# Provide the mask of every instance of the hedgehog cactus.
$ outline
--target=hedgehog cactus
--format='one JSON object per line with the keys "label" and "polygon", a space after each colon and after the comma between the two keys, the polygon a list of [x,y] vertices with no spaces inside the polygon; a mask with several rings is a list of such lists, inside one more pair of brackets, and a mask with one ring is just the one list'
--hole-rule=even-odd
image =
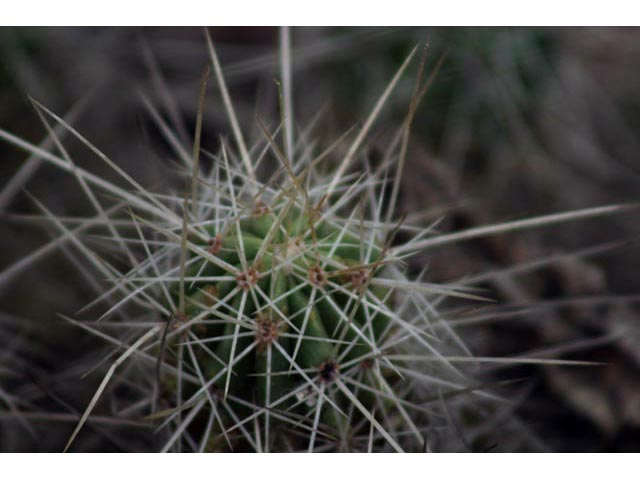
{"label": "hedgehog cactus", "polygon": [[[166,307],[171,314],[164,333],[159,356],[163,364],[167,348],[178,372],[178,385],[171,381],[164,394],[175,399],[175,406],[153,414],[178,424],[180,435],[171,437],[164,449],[174,448],[182,433],[203,436],[203,450],[290,449],[359,451],[369,448],[402,450],[398,436],[412,435],[414,442],[402,441],[414,449],[424,448],[424,435],[429,409],[408,399],[426,394],[423,389],[410,387],[426,379],[442,386],[456,387],[464,377],[431,346],[432,334],[424,331],[432,319],[431,295],[458,294],[452,290],[405,279],[403,257],[390,245],[399,229],[405,236],[416,229],[391,221],[391,206],[382,200],[398,195],[398,182],[385,182],[386,170],[346,174],[346,168],[356,152],[354,146],[330,177],[317,170],[320,158],[297,158],[261,124],[266,140],[265,152],[270,149],[281,168],[265,183],[259,180],[240,133],[236,132],[239,155],[230,155],[225,144],[209,172],[198,172],[197,161],[192,162],[191,198],[184,198],[180,233],[145,220],[145,225],[177,241],[157,254],[175,255],[180,273],[171,286]],[[441,364],[419,372],[410,368],[410,355],[417,345],[440,357]],[[228,96],[212,45],[212,57],[224,99]],[[249,434],[248,427],[261,428],[258,436]],[[183,420],[184,404],[193,408]],[[227,102],[231,123],[235,123],[233,110]],[[407,61],[387,90],[393,87]],[[189,374],[195,377],[191,382],[184,382]]]}
{"label": "hedgehog cactus", "polygon": [[[129,410],[149,420],[159,420],[164,437],[162,451],[275,450],[342,451],[419,451],[430,445],[436,432],[449,426],[441,395],[454,395],[469,390],[468,380],[448,358],[467,359],[469,352],[436,310],[437,302],[449,295],[470,296],[448,287],[406,278],[405,258],[423,247],[432,229],[404,224],[395,218],[395,206],[406,148],[406,131],[420,93],[416,89],[408,120],[381,165],[352,169],[366,135],[412,56],[406,59],[344,155],[337,156],[337,169],[327,168],[337,144],[318,154],[302,134],[299,144],[294,143],[291,121],[290,91],[285,91],[283,135],[261,124],[264,135],[253,150],[246,147],[213,45],[209,42],[211,60],[233,132],[234,150],[223,140],[219,155],[210,155],[211,165],[199,167],[201,117],[206,81],[203,86],[193,155],[189,156],[151,105],[151,112],[184,166],[188,180],[187,191],[152,193],[133,179],[60,117],[34,102],[61,155],[55,155],[4,134],[5,138],[75,176],[96,210],[96,218],[72,230],[40,205],[47,216],[111,285],[93,304],[119,296],[93,326],[64,317],[115,345],[121,354],[112,364],[68,442],[68,449],[106,390],[115,370],[127,360],[142,369],[136,383],[144,394]],[[126,187],[107,181],[74,164],[48,124],[47,117],[56,120],[121,175]],[[122,256],[113,264],[87,245],[81,234],[95,227],[103,229]],[[118,201],[106,209],[92,189],[100,189]],[[263,180],[259,174],[269,160],[277,166]],[[123,333],[119,337],[97,330],[107,326]],[[132,342],[130,328],[140,329]],[[123,272],[122,261],[130,262]]]}
{"label": "hedgehog cactus", "polygon": [[[175,316],[181,322],[192,322],[199,327],[193,341],[209,347],[194,357],[194,369],[202,371],[211,386],[222,391],[276,410],[297,412],[301,415],[317,410],[315,432],[322,418],[334,427],[344,426],[345,405],[342,396],[326,397],[325,386],[346,375],[357,375],[370,368],[381,354],[380,345],[390,326],[384,288],[377,285],[376,275],[383,270],[383,250],[379,245],[374,231],[355,231],[350,221],[338,221],[331,210],[324,216],[318,213],[315,207],[295,205],[295,201],[304,199],[295,197],[274,198],[270,206],[259,200],[245,215],[234,211],[231,205],[229,218],[214,220],[214,226],[203,230],[210,239],[205,243],[193,242],[207,255],[193,254],[184,281],[184,311]],[[309,409],[308,395],[318,397]],[[180,304],[179,294],[174,287],[174,299]],[[231,187],[226,193],[227,198],[234,194]]]}
{"label": "hedgehog cactus", "polygon": [[[245,219],[240,219],[238,231],[231,225],[219,232],[214,229],[210,230],[211,239],[202,247],[218,261],[195,258],[186,276],[193,279],[186,290],[186,317],[213,316],[224,321],[203,329],[203,333],[215,346],[205,368],[210,377],[221,377],[214,384],[230,390],[231,369],[227,369],[226,380],[220,376],[224,366],[215,357],[231,363],[233,354],[255,342],[255,364],[247,370],[232,369],[242,373],[234,384],[254,383],[259,392],[265,392],[269,370],[280,378],[272,378],[271,393],[276,398],[292,390],[288,374],[297,360],[301,371],[315,372],[324,382],[332,380],[341,363],[353,364],[377,353],[376,345],[389,321],[375,310],[381,299],[370,279],[379,268],[381,251],[372,240],[364,242],[350,232],[347,224],[340,226],[323,221],[314,224],[313,216],[304,214],[284,200],[271,209],[262,204]],[[361,300],[370,291],[373,299],[372,305]],[[271,368],[266,361],[267,355],[272,359]]]}

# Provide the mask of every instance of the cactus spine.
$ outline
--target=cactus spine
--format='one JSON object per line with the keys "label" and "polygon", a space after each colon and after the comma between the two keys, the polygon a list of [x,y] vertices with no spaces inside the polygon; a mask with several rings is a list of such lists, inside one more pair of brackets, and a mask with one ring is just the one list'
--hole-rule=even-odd
{"label": "cactus spine", "polygon": [[[468,379],[447,359],[447,355],[468,356],[468,352],[436,311],[436,302],[448,295],[465,295],[450,288],[407,279],[405,260],[431,230],[392,220],[401,169],[388,160],[381,166],[352,169],[363,142],[386,99],[409,63],[410,55],[391,82],[336,168],[326,175],[326,164],[335,153],[335,145],[319,154],[304,139],[297,147],[285,131],[285,148],[279,148],[279,136],[262,125],[264,138],[255,145],[263,151],[246,148],[213,46],[209,40],[211,59],[234,135],[235,152],[224,141],[210,168],[199,168],[199,119],[193,157],[186,154],[159,116],[157,120],[192,182],[189,189],[154,193],[139,184],[58,115],[33,101],[60,151],[58,156],[7,135],[3,137],[76,177],[96,210],[96,219],[73,230],[39,205],[58,229],[111,285],[94,303],[112,302],[94,327],[63,317],[115,345],[119,351],[66,445],[68,450],[112,381],[116,369],[128,361],[144,370],[138,386],[145,393],[132,411],[161,424],[163,451],[295,450],[312,451],[423,451],[431,432],[447,427],[439,394],[466,391]],[[107,181],[74,164],[45,119],[53,118],[119,174],[126,185]],[[121,256],[113,263],[83,239],[84,232],[100,227]],[[263,179],[256,173],[267,152],[279,167]],[[103,191],[116,202],[106,209],[92,189]],[[403,158],[406,151],[401,142],[390,149],[389,158]],[[402,245],[392,245],[397,232],[408,240]],[[117,330],[116,336],[99,331],[104,325]],[[132,341],[130,328],[140,329]]]}

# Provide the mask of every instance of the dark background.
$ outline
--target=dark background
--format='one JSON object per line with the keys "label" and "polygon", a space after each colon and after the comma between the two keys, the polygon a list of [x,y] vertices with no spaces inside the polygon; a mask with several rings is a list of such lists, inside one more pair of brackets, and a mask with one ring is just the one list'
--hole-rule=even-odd
{"label": "dark background", "polygon": [[[640,184],[640,30],[628,28],[300,28],[292,30],[296,122],[302,128],[320,113],[323,139],[332,139],[364,119],[407,54],[416,45],[428,44],[427,75],[445,54],[442,65],[416,116],[399,207],[406,214],[427,210],[432,220],[445,213],[444,231],[598,205],[637,202]],[[415,272],[429,262],[429,281],[448,281],[542,259],[554,259],[527,271],[507,271],[481,284],[499,304],[475,309],[496,315],[494,321],[457,329],[480,356],[549,353],[557,358],[603,361],[603,366],[574,368],[542,367],[497,368],[484,373],[495,379],[521,379],[509,393],[517,402],[513,413],[537,436],[539,447],[553,451],[638,451],[640,444],[640,330],[638,310],[639,275],[636,211],[473,241],[434,250],[411,260]],[[73,123],[82,133],[145,185],[160,185],[175,178],[170,161],[164,170],[148,166],[171,156],[141,100],[140,91],[155,105],[164,105],[164,92],[170,92],[185,128],[177,132],[188,143],[192,135],[200,75],[208,59],[202,30],[189,28],[0,28],[0,127],[36,143],[46,134],[27,98],[28,94],[62,116],[80,101],[85,105]],[[58,320],[56,312],[74,312],[96,295],[62,253],[47,257],[0,288],[0,388],[20,410],[57,412],[63,416],[35,420],[37,431],[28,435],[4,399],[0,399],[0,451],[60,450],[100,377],[78,380],[80,373],[90,368],[88,351],[105,347],[89,335]],[[254,117],[277,118],[277,28],[211,28],[240,119],[253,139],[260,135]],[[50,238],[47,229],[14,216],[37,211],[20,189],[0,201],[0,272]],[[90,208],[78,200],[82,192],[52,167],[42,166],[20,184],[58,215],[81,215]],[[417,70],[416,59],[393,94],[366,145],[367,156],[375,163],[406,115]],[[87,450],[149,449],[148,431],[122,442],[121,431],[99,423],[85,441]],[[203,147],[215,151],[219,136],[230,133],[216,89],[211,88],[204,121]],[[0,147],[0,187],[6,186],[23,164],[26,154],[3,143]],[[72,140],[68,146],[76,161],[108,177],[114,175]],[[505,317],[522,305],[536,308]],[[460,310],[460,321],[470,311]]]}

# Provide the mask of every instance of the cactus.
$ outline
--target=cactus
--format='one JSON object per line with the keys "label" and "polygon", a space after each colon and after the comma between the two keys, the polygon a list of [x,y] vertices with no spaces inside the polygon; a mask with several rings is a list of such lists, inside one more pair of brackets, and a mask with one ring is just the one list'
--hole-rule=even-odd
{"label": "cactus", "polygon": [[[117,282],[102,297],[120,292],[124,297],[99,318],[111,318],[129,303],[150,304],[165,320],[150,325],[115,363],[144,354],[156,364],[155,387],[149,395],[150,419],[162,422],[168,435],[161,450],[244,451],[303,450],[312,451],[421,450],[426,443],[425,431],[435,426],[432,407],[421,403],[434,401],[435,387],[466,389],[466,377],[444,357],[445,348],[466,355],[452,340],[452,330],[437,324],[432,299],[465,293],[405,278],[404,253],[397,253],[398,245],[392,246],[396,234],[424,236],[425,229],[402,225],[391,217],[399,182],[388,181],[389,169],[348,171],[359,146],[380,109],[380,103],[336,169],[324,174],[329,150],[313,158],[292,147],[291,132],[284,132],[281,147],[277,135],[262,125],[265,150],[270,150],[280,169],[262,182],[239,129],[234,132],[237,152],[224,142],[210,169],[199,168],[199,123],[193,156],[182,155],[187,170],[187,191],[155,196],[121,173],[138,191],[134,195],[110,183],[106,189],[123,199],[132,212],[128,220],[120,217],[118,222],[135,229],[141,251],[133,251],[114,228],[110,237],[134,263],[122,276],[104,271]],[[212,63],[232,125],[238,125],[213,46],[209,43]],[[108,373],[69,442],[72,443],[114,372]],[[435,363],[415,369],[410,356],[427,348]],[[409,57],[382,96],[386,99],[408,64]],[[95,184],[97,180],[81,172],[81,179]],[[64,122],[38,103],[37,109]]]}
{"label": "cactus", "polygon": [[[370,369],[382,353],[380,348],[391,327],[386,302],[387,289],[377,284],[378,272],[383,270],[383,250],[372,232],[355,231],[349,222],[338,222],[330,216],[323,219],[316,209],[293,205],[294,201],[304,199],[295,197],[274,199],[268,205],[261,200],[244,216],[232,211],[231,217],[203,230],[210,239],[204,244],[194,238],[193,244],[209,254],[204,259],[195,252],[183,280],[184,310],[175,316],[179,323],[201,326],[193,341],[210,347],[193,357],[193,368],[202,371],[211,386],[224,393],[225,398],[230,394],[282,412],[291,411],[303,416],[318,410],[317,421],[324,420],[335,428],[349,428],[345,423],[346,402],[342,395],[332,398],[325,396],[324,387],[350,372],[354,374]],[[176,305],[180,303],[180,287],[176,286],[173,293]],[[306,395],[319,396],[309,408],[307,400],[302,400]]]}
{"label": "cactus", "polygon": [[[430,295],[458,294],[454,291],[405,279],[403,262],[390,248],[396,230],[411,231],[382,218],[382,197],[397,194],[397,183],[385,182],[381,172],[344,175],[349,153],[333,177],[323,176],[315,167],[319,160],[290,159],[287,147],[281,149],[263,125],[267,142],[282,169],[267,182],[259,182],[240,133],[235,133],[240,155],[230,156],[225,145],[208,175],[198,179],[197,152],[192,163],[191,198],[184,197],[180,235],[142,218],[140,222],[176,242],[151,255],[147,270],[155,265],[153,258],[173,252],[179,274],[167,289],[165,307],[170,313],[159,346],[159,364],[172,363],[179,375],[164,386],[164,395],[174,398],[173,407],[154,413],[153,417],[177,424],[178,435],[172,435],[163,449],[177,448],[182,433],[202,435],[202,450],[277,450],[286,448],[355,451],[371,448],[404,451],[396,432],[414,436],[413,450],[425,445],[424,428],[427,409],[397,395],[397,382],[416,373],[401,356],[413,352],[411,345],[431,344],[420,323],[429,323]],[[444,369],[436,368],[435,382],[463,388],[448,377],[463,375],[443,359]],[[211,44],[213,62],[225,100],[228,94]],[[246,428],[256,421],[262,426],[262,433],[251,436]],[[232,107],[227,103],[231,123],[235,123]],[[388,90],[408,63],[408,58]],[[168,350],[173,360],[165,361]]]}

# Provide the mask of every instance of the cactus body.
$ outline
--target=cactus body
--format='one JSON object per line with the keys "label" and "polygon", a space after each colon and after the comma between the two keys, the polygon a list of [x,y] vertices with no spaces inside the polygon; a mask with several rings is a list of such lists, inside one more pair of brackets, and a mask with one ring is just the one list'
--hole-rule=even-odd
{"label": "cactus body", "polygon": [[[313,414],[319,400],[301,401],[310,393],[307,383],[310,379],[319,385],[329,384],[339,377],[342,363],[354,368],[369,368],[377,353],[377,342],[389,327],[389,320],[363,301],[367,293],[383,304],[384,289],[370,285],[370,280],[381,268],[382,249],[354,233],[350,229],[318,220],[301,209],[284,202],[272,209],[262,205],[245,217],[228,223],[225,229],[207,228],[208,241],[203,243],[193,238],[195,244],[220,261],[194,256],[185,276],[185,311],[181,321],[196,320],[200,328],[193,330],[198,340],[209,346],[209,351],[201,352],[197,359],[198,367],[212,383],[213,390],[264,406],[276,403],[276,411],[294,411],[300,415]],[[337,394],[326,406],[321,419],[335,429],[346,428],[340,405],[347,403]],[[179,303],[179,286],[173,285],[174,302]],[[248,350],[249,354],[238,360],[239,355]]]}

